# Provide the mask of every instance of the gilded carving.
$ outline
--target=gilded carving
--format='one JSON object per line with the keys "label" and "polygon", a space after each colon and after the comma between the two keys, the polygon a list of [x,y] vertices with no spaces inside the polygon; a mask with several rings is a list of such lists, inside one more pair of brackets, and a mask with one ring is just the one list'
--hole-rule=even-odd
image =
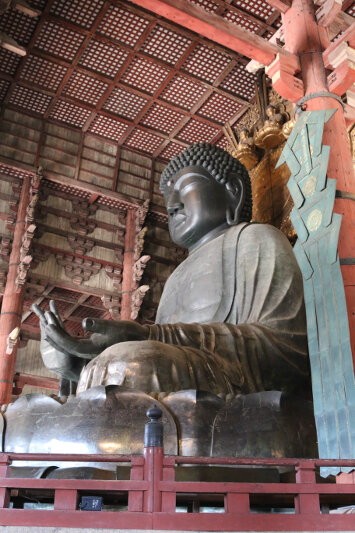
{"label": "gilded carving", "polygon": [[264,149],[270,149],[279,146],[285,139],[282,128],[282,124],[285,122],[286,114],[279,109],[284,104],[281,104],[277,107],[269,105],[266,109],[266,115],[267,117],[262,126],[262,127],[257,130],[254,136],[255,145]]}

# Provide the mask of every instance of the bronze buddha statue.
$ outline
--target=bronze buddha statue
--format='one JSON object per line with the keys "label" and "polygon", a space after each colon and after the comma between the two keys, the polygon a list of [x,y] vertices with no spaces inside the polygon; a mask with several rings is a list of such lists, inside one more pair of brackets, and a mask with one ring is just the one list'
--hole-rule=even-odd
{"label": "bronze buddha statue", "polygon": [[250,178],[245,167],[221,148],[201,143],[188,148],[170,162],[162,174],[160,186],[166,202],[171,239],[178,245],[188,249],[189,254],[166,281],[154,325],[142,325],[137,322],[85,319],[82,327],[93,334],[88,338],[73,338],[65,330],[53,303],[48,313],[34,306],[41,323],[41,352],[45,365],[62,377],[78,383],[77,394],[59,400],[38,395],[21,396],[6,412],[5,451],[55,452],[76,450],[85,453],[141,453],[145,412],[154,400],[164,412],[166,453],[191,455],[307,457],[315,454],[315,437],[312,405],[307,396],[310,390],[306,327],[301,274],[287,238],[274,227],[250,222],[252,207]]}
{"label": "bronze buddha statue", "polygon": [[[269,390],[293,391],[302,388],[309,381],[305,314],[303,301],[302,278],[291,248],[284,235],[272,226],[250,223],[252,203],[249,175],[244,166],[218,147],[200,143],[187,149],[170,163],[162,174],[161,187],[168,211],[170,236],[177,245],[188,248],[189,255],[168,279],[160,302],[155,326],[145,326],[129,321],[106,321],[88,318],[83,321],[83,327],[94,334],[88,339],[71,338],[64,328],[54,307],[47,314],[35,307],[41,321],[42,339],[50,344],[42,350],[45,364],[52,370],[72,379],[78,379],[78,392],[99,385],[118,385],[145,392],[170,392],[185,389],[193,389],[226,394],[232,392],[245,394]],[[91,359],[84,369],[79,373],[86,362]]]}

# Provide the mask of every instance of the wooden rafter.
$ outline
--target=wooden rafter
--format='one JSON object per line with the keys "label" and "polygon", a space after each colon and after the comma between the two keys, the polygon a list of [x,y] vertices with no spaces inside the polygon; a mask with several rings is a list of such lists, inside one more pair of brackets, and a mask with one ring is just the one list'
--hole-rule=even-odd
{"label": "wooden rafter", "polygon": [[272,45],[260,37],[247,31],[236,25],[222,19],[215,14],[209,13],[185,0],[131,0],[136,4],[160,16],[164,17],[173,22],[198,33],[209,39],[222,45],[238,53],[245,55],[262,63],[268,65],[272,62],[280,51],[276,46]]}

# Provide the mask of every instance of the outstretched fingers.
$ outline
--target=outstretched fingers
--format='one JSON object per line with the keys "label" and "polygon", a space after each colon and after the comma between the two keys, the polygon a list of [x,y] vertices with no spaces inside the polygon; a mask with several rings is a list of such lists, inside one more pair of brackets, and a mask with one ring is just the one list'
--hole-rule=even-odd
{"label": "outstretched fingers", "polygon": [[62,329],[62,327],[58,320],[56,316],[53,312],[49,311],[48,311],[46,312],[45,313],[45,317],[48,325],[52,326],[56,326],[57,328]]}
{"label": "outstretched fingers", "polygon": [[42,308],[40,308],[37,304],[33,304],[31,307],[31,308],[38,317],[42,325],[47,325],[47,320],[45,316],[45,314]]}
{"label": "outstretched fingers", "polygon": [[64,329],[64,325],[55,304],[54,300],[50,300],[49,304],[50,308],[50,310],[55,316],[57,320],[59,325]]}

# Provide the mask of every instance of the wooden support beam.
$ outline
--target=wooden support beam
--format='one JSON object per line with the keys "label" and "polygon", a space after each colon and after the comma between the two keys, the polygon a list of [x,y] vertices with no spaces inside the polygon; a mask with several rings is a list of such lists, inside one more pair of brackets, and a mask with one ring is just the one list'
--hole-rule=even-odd
{"label": "wooden support beam", "polygon": [[16,372],[14,376],[14,383],[15,389],[14,394],[21,394],[22,390],[25,385],[51,390],[58,391],[59,389],[59,381],[58,379],[40,376],[24,373],[20,373]]}
{"label": "wooden support beam", "polygon": [[29,276],[29,280],[27,283],[27,287],[34,288],[38,286],[45,286],[49,285],[77,293],[82,294],[86,294],[90,296],[95,296],[101,298],[102,295],[113,296],[117,294],[112,291],[109,291],[105,289],[100,289],[86,285],[78,286],[68,280],[61,280],[30,272]]}
{"label": "wooden support beam", "polygon": [[355,48],[355,22],[353,22],[351,26],[346,29],[339,37],[336,41],[330,44],[323,53],[323,59],[325,68],[330,69],[336,67],[335,61],[336,61],[340,51],[342,43],[348,43],[350,47]]}
{"label": "wooden support beam", "polygon": [[121,320],[131,320],[131,304],[133,288],[133,268],[135,260],[134,258],[136,231],[136,211],[132,209],[127,212],[126,223],[125,243],[123,264],[122,281],[121,312],[120,316]]}
{"label": "wooden support beam", "polygon": [[12,392],[12,386],[17,350],[17,343],[12,348],[12,353],[7,355],[7,346],[9,335],[15,328],[20,327],[21,323],[24,294],[24,286],[17,288],[16,283],[20,261],[20,251],[25,230],[25,224],[26,212],[29,202],[29,195],[31,179],[28,175],[23,181],[17,215],[9,263],[7,278],[2,304],[0,320],[0,404],[10,403]]}
{"label": "wooden support beam", "polygon": [[21,12],[30,17],[35,18],[41,15],[41,11],[37,9],[34,8],[24,0],[12,0],[12,5],[16,10]]}
{"label": "wooden support beam", "polygon": [[291,7],[292,1],[293,0],[266,0],[267,3],[272,7],[283,13],[287,12],[287,10]]}
{"label": "wooden support beam", "polygon": [[20,45],[12,38],[6,34],[2,32],[0,34],[0,44],[2,48],[9,50],[9,51],[21,56],[25,56],[27,53],[26,49]]}
{"label": "wooden support beam", "polygon": [[136,4],[152,12],[193,31],[238,53],[245,55],[262,63],[268,65],[273,61],[279,51],[278,47],[270,43],[259,36],[252,33],[232,23],[222,19],[220,16],[207,12],[203,9],[185,0],[131,0]]}
{"label": "wooden support beam", "polygon": [[316,12],[316,17],[318,22],[320,26],[327,27],[335,20],[339,13],[342,9],[342,0],[324,0],[320,7]]}

